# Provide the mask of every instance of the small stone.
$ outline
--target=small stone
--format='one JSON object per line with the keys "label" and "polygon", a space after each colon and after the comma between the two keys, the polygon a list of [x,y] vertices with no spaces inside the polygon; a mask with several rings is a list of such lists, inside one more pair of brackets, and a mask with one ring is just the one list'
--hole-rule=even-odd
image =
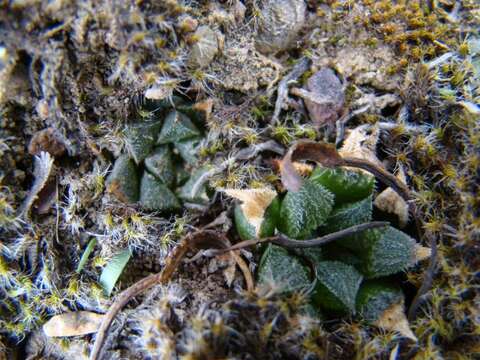
{"label": "small stone", "polygon": [[289,49],[293,44],[305,22],[306,18],[306,5],[304,0],[267,0],[264,4],[261,15],[259,17],[259,28],[255,44],[257,50],[264,54],[273,53]]}
{"label": "small stone", "polygon": [[157,144],[164,144],[171,143],[191,138],[200,135],[200,132],[186,115],[180,112],[172,111],[167,116],[157,141]]}
{"label": "small stone", "polygon": [[331,69],[327,68],[323,68],[314,74],[308,79],[306,88],[312,95],[312,99],[305,98],[305,104],[312,120],[317,127],[327,123],[332,123],[336,121],[341,113],[344,105],[345,98],[343,86],[339,79]]}
{"label": "small stone", "polygon": [[150,153],[155,144],[159,132],[161,128],[161,121],[146,121],[140,123],[129,125],[124,131],[126,138],[127,147],[130,153],[137,164],[141,163]]}
{"label": "small stone", "polygon": [[144,172],[141,182],[140,189],[140,203],[145,209],[154,211],[167,212],[171,212],[179,210],[181,208],[181,204],[171,190],[164,184],[148,172]]}
{"label": "small stone", "polygon": [[156,177],[156,178],[169,187],[171,187],[175,180],[175,176],[173,164],[171,151],[168,146],[161,146],[156,148],[152,154],[145,159],[145,166],[146,170]]}
{"label": "small stone", "polygon": [[139,200],[139,184],[137,167],[134,161],[127,155],[121,155],[116,161],[111,173],[107,179],[106,186],[108,192],[111,193],[121,201],[127,203],[133,203]]}
{"label": "small stone", "polygon": [[218,52],[219,48],[218,39],[217,35],[209,26],[203,25],[198,28],[195,32],[193,36],[196,40],[196,41],[192,46],[189,58],[189,65],[196,67],[202,68],[207,66],[211,63]]}
{"label": "small stone", "polygon": [[28,150],[31,155],[37,155],[43,151],[47,152],[54,157],[59,157],[64,154],[66,149],[65,145],[56,129],[52,128],[47,128],[42,130],[35,133],[32,138],[28,147]]}

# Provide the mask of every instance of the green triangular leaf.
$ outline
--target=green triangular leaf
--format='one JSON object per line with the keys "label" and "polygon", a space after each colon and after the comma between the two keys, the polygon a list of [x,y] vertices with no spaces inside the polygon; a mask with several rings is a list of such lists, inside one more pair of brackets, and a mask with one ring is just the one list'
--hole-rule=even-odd
{"label": "green triangular leaf", "polygon": [[140,192],[140,205],[146,209],[163,212],[170,212],[180,209],[181,205],[173,192],[163,183],[147,172],[145,171],[141,181]]}
{"label": "green triangular leaf", "polygon": [[271,244],[268,244],[261,258],[258,271],[258,279],[259,283],[265,283],[271,285],[281,293],[285,293],[307,289],[310,285],[311,282],[308,268],[296,257],[291,255],[283,248],[279,246]]}
{"label": "green triangular leaf", "polygon": [[169,187],[170,187],[174,184],[176,175],[175,176],[174,168],[171,151],[168,146],[160,146],[154,150],[154,151],[150,156],[145,159],[145,168],[153,175],[159,180]]}
{"label": "green triangular leaf", "polygon": [[323,261],[316,265],[317,284],[313,296],[314,301],[319,305],[327,310],[343,313],[348,312],[355,312],[355,301],[359,287],[363,278],[361,274],[352,266],[338,261]]}
{"label": "green triangular leaf", "polygon": [[327,189],[335,195],[335,202],[338,204],[348,202],[352,202],[363,199],[372,193],[374,188],[375,180],[373,176],[357,171],[346,169],[340,167],[334,168],[317,167],[310,177],[311,181],[324,186]]}
{"label": "green triangular leaf", "polygon": [[367,198],[353,203],[345,203],[334,207],[327,220],[325,225],[322,229],[322,233],[331,233],[356,225],[371,221],[372,215],[372,197],[368,196]]}
{"label": "green triangular leaf", "polygon": [[97,242],[96,238],[92,238],[89,242],[82,255],[76,270],[76,273],[80,273],[84,267]]}
{"label": "green triangular leaf", "polygon": [[380,229],[367,230],[357,237],[357,244],[348,243],[348,245],[355,245],[356,253],[362,261],[360,269],[367,278],[375,278],[389,275],[403,271],[415,263],[415,241],[406,234],[390,226]]}
{"label": "green triangular leaf", "polygon": [[163,144],[172,143],[183,140],[198,136],[200,135],[200,132],[186,115],[180,112],[176,111],[171,111],[167,116],[157,141],[157,144]]}
{"label": "green triangular leaf", "polygon": [[334,198],[332,194],[321,185],[315,183],[307,179],[303,184],[299,191],[295,192],[291,191],[288,192],[282,202],[280,213],[280,218],[279,227],[280,231],[292,238],[299,239],[308,235],[314,230],[324,223],[332,209]]}
{"label": "green triangular leaf", "polygon": [[128,203],[132,203],[137,201],[139,196],[139,182],[137,166],[133,160],[127,155],[122,155],[116,160],[112,171],[108,177],[106,183],[107,191],[113,194],[121,201]]}
{"label": "green triangular leaf", "polygon": [[111,259],[103,270],[99,281],[104,290],[105,294],[108,296],[110,295],[118,279],[122,273],[132,254],[130,250],[126,249],[117,254]]}
{"label": "green triangular leaf", "polygon": [[128,125],[124,132],[126,140],[127,147],[130,153],[137,164],[141,163],[150,153],[157,139],[161,126],[161,121],[154,121],[151,120]]}

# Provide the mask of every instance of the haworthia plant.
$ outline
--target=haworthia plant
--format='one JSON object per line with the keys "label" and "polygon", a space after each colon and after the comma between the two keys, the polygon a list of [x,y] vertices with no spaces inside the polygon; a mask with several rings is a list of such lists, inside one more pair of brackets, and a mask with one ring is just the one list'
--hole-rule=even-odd
{"label": "haworthia plant", "polygon": [[163,212],[176,211],[180,209],[181,205],[173,192],[164,184],[152,175],[146,172],[145,172],[141,180],[140,195],[140,203],[145,209]]}
{"label": "haworthia plant", "polygon": [[373,192],[375,181],[374,177],[359,171],[341,168],[340,167],[334,168],[317,167],[310,176],[311,181],[312,181],[323,186],[334,194],[336,203],[352,202],[363,199]]}
{"label": "haworthia plant", "polygon": [[170,188],[174,184],[176,175],[175,174],[171,151],[168,146],[158,146],[152,153],[152,154],[145,159],[145,169],[153,175],[159,180]]}
{"label": "haworthia plant", "polygon": [[186,115],[180,112],[176,111],[171,111],[167,116],[164,124],[158,137],[157,144],[161,144],[174,143],[183,140],[188,139],[199,136],[200,132]]}
{"label": "haworthia plant", "polygon": [[342,313],[355,313],[355,301],[359,287],[362,281],[363,277],[353,266],[345,264],[339,261],[323,261],[316,264],[316,270],[317,282],[313,298],[315,303],[326,310]]}
{"label": "haworthia plant", "polygon": [[325,222],[332,209],[334,201],[334,196],[327,190],[323,186],[309,180],[305,180],[298,192],[290,191],[288,192],[282,202],[280,214],[279,230],[291,238],[302,239]]}
{"label": "haworthia plant", "polygon": [[121,201],[128,203],[133,203],[137,201],[139,197],[139,179],[137,166],[133,160],[127,155],[122,155],[116,160],[112,171],[108,177],[106,183],[107,192],[108,191],[113,194]]}
{"label": "haworthia plant", "polygon": [[150,153],[156,141],[161,128],[161,121],[155,120],[149,120],[127,126],[124,132],[126,140],[127,147],[130,153],[137,164],[140,164]]}
{"label": "haworthia plant", "polygon": [[258,279],[259,283],[269,284],[277,288],[278,292],[283,293],[305,290],[309,287],[311,283],[309,271],[308,267],[303,264],[298,257],[289,254],[287,250],[279,246],[271,244],[268,244],[266,247],[259,264],[258,273]]}
{"label": "haworthia plant", "polygon": [[104,290],[105,294],[109,296],[128,262],[132,254],[130,250],[126,249],[116,254],[108,263],[103,270],[99,281]]}

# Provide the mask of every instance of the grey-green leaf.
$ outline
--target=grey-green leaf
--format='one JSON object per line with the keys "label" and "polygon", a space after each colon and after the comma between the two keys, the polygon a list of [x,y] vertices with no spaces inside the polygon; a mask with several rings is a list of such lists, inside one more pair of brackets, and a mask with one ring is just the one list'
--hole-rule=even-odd
{"label": "grey-green leaf", "polygon": [[132,255],[131,250],[127,249],[118,253],[111,259],[103,270],[99,281],[104,290],[105,294],[108,296],[110,295],[115,285]]}
{"label": "grey-green leaf", "polygon": [[127,147],[130,153],[137,164],[140,164],[150,153],[157,139],[161,126],[161,121],[148,120],[143,122],[129,125],[124,132],[125,134]]}
{"label": "grey-green leaf", "polygon": [[306,179],[299,191],[289,191],[286,195],[282,202],[280,213],[280,217],[279,230],[291,238],[300,239],[308,235],[325,222],[332,209],[334,201],[334,196],[321,185]]}
{"label": "grey-green leaf", "polygon": [[261,258],[258,271],[258,279],[259,283],[269,284],[278,289],[278,293],[285,293],[304,290],[310,286],[311,282],[308,268],[296,257],[291,255],[283,248],[279,246],[271,244],[268,244]]}
{"label": "grey-green leaf", "polygon": [[157,144],[163,144],[172,143],[183,140],[195,137],[200,135],[200,132],[186,115],[180,112],[176,111],[171,111],[167,116],[157,141]]}
{"label": "grey-green leaf", "polygon": [[358,290],[362,281],[363,277],[353,266],[345,264],[339,261],[323,261],[316,265],[317,284],[313,295],[314,301],[324,309],[343,313],[348,312],[355,313],[355,302]]}
{"label": "grey-green leaf", "polygon": [[180,155],[185,162],[190,165],[194,165],[197,163],[198,159],[197,155],[199,152],[202,139],[201,137],[196,137],[190,139],[179,141],[175,143],[175,147],[178,151]]}
{"label": "grey-green leaf", "polygon": [[146,170],[156,177],[159,180],[169,187],[170,187],[174,184],[176,175],[175,174],[171,151],[168,146],[160,146],[155,149],[153,153],[145,159],[145,166]]}
{"label": "grey-green leaf", "polygon": [[127,155],[122,155],[116,160],[112,171],[108,177],[106,183],[107,191],[113,194],[121,201],[128,203],[133,203],[138,201],[139,193],[139,185],[138,170],[134,161]]}
{"label": "grey-green leaf", "polygon": [[146,209],[155,211],[166,212],[176,211],[180,209],[181,205],[173,192],[164,184],[152,175],[145,171],[141,181],[140,192],[140,205]]}
{"label": "grey-green leaf", "polygon": [[370,195],[364,199],[353,203],[345,203],[334,207],[325,225],[322,229],[324,233],[331,233],[356,225],[371,221],[372,215],[372,197]]}

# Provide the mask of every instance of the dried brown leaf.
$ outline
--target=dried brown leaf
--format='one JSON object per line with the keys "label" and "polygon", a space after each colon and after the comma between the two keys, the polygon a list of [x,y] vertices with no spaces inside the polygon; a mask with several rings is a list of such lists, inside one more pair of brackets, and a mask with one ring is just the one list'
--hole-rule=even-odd
{"label": "dried brown leaf", "polygon": [[343,164],[343,159],[332,144],[312,142],[313,141],[299,141],[290,148],[280,163],[280,170],[282,183],[287,190],[292,191],[298,191],[303,183],[303,179],[296,170],[293,162],[305,160],[313,161],[322,164],[323,166],[330,167],[339,166]]}
{"label": "dried brown leaf", "polygon": [[105,315],[86,311],[79,311],[75,312],[69,312],[54,316],[48,322],[43,325],[43,330],[46,336],[52,337],[75,336],[84,335],[94,333],[99,329],[101,323],[105,317]]}

